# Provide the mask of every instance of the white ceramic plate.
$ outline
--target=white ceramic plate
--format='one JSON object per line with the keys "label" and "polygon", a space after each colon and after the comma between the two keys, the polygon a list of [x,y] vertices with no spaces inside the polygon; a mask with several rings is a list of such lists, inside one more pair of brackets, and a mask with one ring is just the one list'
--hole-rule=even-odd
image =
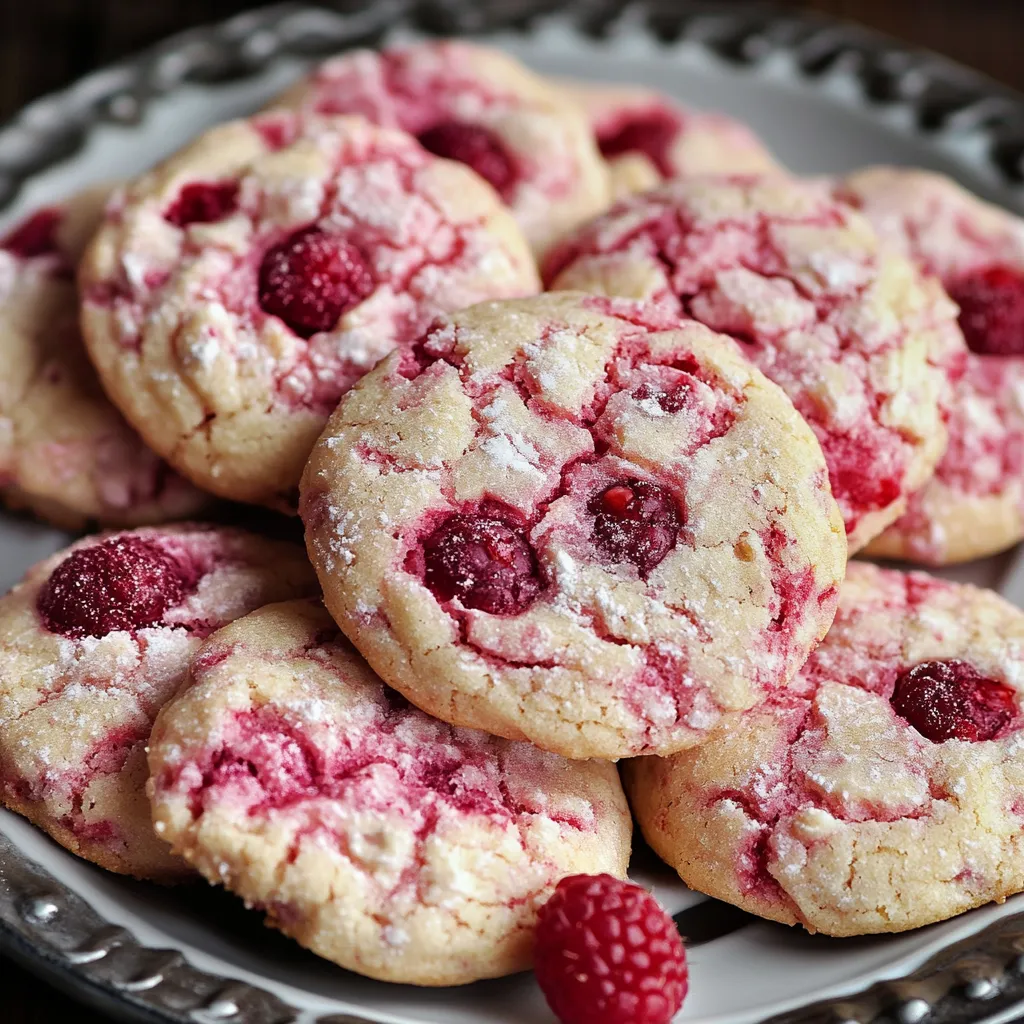
{"label": "white ceramic plate", "polygon": [[[34,205],[55,199],[85,184],[135,174],[215,122],[253,110],[300,73],[308,56],[364,41],[407,38],[425,29],[475,29],[544,72],[654,85],[694,105],[720,108],[749,121],[792,170],[832,173],[874,162],[924,165],[946,171],[988,196],[1023,211],[1024,99],[937,58],[904,52],[888,41],[831,23],[733,8],[726,14],[700,14],[679,5],[659,14],[613,2],[530,18],[528,2],[412,4],[394,0],[343,16],[289,4],[186,35],[33,104],[0,136],[0,228]],[[395,1024],[545,1024],[552,1019],[529,975],[452,990],[420,990],[371,982],[333,967],[266,929],[228,895],[200,886],[174,891],[125,880],[78,861],[18,817],[0,811],[0,946],[65,987],[119,1015],[154,1021],[244,1021],[248,1024],[391,1022]],[[785,1015],[786,1020],[897,1020],[902,1024],[1012,1019],[1024,998],[1024,903],[1022,897],[899,937],[833,940],[762,922],[690,893],[649,854],[639,853],[633,876],[651,886],[691,938],[692,985],[681,1019],[706,1024],[740,1024]],[[67,541],[65,536],[22,520],[0,519],[0,587],[11,585],[31,563]],[[1012,554],[959,569],[958,577],[994,586],[1024,604],[1024,571],[1016,576]],[[521,18],[506,31],[510,5]]]}

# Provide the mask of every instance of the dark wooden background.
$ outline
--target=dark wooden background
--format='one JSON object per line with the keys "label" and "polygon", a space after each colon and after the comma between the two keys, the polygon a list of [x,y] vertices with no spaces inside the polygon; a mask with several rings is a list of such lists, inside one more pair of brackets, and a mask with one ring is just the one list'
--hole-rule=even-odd
{"label": "dark wooden background", "polygon": [[[26,102],[45,92],[62,87],[83,73],[155,42],[174,31],[226,17],[253,6],[248,0],[0,0],[0,120],[7,118]],[[778,6],[810,9],[861,22],[913,44],[937,50],[1024,91],[1024,0],[791,0]],[[104,1018],[79,1008],[6,961],[0,958],[0,998],[7,1024],[99,1024]],[[718,0],[724,8],[731,0]]]}

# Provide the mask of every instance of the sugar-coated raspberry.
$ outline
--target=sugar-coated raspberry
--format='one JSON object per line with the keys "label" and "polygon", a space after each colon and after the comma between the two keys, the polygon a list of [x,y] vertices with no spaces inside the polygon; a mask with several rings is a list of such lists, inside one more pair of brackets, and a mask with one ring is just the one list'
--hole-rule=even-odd
{"label": "sugar-coated raspberry", "polygon": [[374,291],[375,283],[369,265],[360,250],[339,236],[328,233],[317,227],[307,227],[265,252],[259,272],[259,303],[264,311],[281,319],[299,336],[307,338],[319,332],[333,329],[343,314],[360,303]]}
{"label": "sugar-coated raspberry", "polygon": [[596,545],[605,557],[617,562],[631,562],[643,576],[652,571],[674,547],[683,522],[677,502],[667,489],[639,480],[625,480],[610,486],[590,501],[589,510],[595,517],[593,534]]}
{"label": "sugar-coated raspberry", "polygon": [[195,183],[184,186],[176,199],[164,214],[166,220],[182,228],[194,223],[210,223],[218,221],[229,215],[237,208],[238,183],[233,181],[211,183]]}
{"label": "sugar-coated raspberry", "polygon": [[503,199],[507,200],[515,184],[516,174],[512,158],[498,137],[484,127],[457,121],[447,121],[434,126],[418,135],[418,140],[425,149],[438,156],[464,163],[492,185]]}
{"label": "sugar-coated raspberry", "polygon": [[609,158],[635,152],[646,155],[664,177],[673,177],[673,171],[669,157],[669,150],[680,129],[680,119],[668,109],[655,108],[648,111],[638,112],[629,115],[623,120],[598,132],[598,145],[602,155]]}
{"label": "sugar-coated raspberry", "polygon": [[984,677],[970,664],[961,660],[924,662],[901,674],[897,679],[891,702],[894,710],[927,739],[937,743],[952,739],[978,741],[995,739],[1018,715],[1014,690],[999,681]]}
{"label": "sugar-coated raspberry", "polygon": [[58,251],[56,232],[61,220],[61,211],[54,208],[45,208],[38,211],[21,223],[0,241],[0,248],[8,251],[19,257],[27,259],[49,254]]}
{"label": "sugar-coated raspberry", "polygon": [[986,355],[1024,355],[1024,274],[1014,268],[996,265],[961,276],[946,283],[947,292],[960,307],[959,323],[969,348],[976,353]]}
{"label": "sugar-coated raspberry", "polygon": [[682,1005],[689,984],[684,944],[671,918],[648,892],[635,885],[605,874],[571,876],[560,881],[549,901],[539,910],[534,949],[536,978],[551,1008],[563,1024],[667,1024]]}
{"label": "sugar-coated raspberry", "polygon": [[500,518],[483,515],[456,514],[445,520],[423,541],[425,581],[435,595],[442,600],[457,598],[467,607],[495,614],[517,614],[530,605],[542,589],[537,559],[523,530]]}
{"label": "sugar-coated raspberry", "polygon": [[157,545],[138,537],[121,536],[73,552],[54,571],[40,592],[38,599],[38,610],[46,630],[73,638],[104,636],[115,630],[136,630],[159,623],[167,610],[179,604],[197,583],[178,562]]}

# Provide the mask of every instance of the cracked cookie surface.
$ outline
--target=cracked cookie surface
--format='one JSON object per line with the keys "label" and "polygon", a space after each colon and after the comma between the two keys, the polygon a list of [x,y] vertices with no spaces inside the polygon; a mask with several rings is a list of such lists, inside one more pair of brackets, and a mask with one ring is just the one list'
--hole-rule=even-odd
{"label": "cracked cookie surface", "polygon": [[657,302],[733,336],[763,372],[782,387],[816,433],[828,464],[832,489],[845,519],[851,552],[857,550],[902,514],[909,494],[923,486],[947,444],[940,405],[962,365],[963,343],[955,323],[955,308],[936,281],[921,276],[910,260],[882,246],[867,220],[815,183],[768,177],[757,179],[686,178],[620,201],[611,211],[564,240],[548,257],[545,276],[554,286]]}
{"label": "cracked cookie surface", "polygon": [[840,936],[905,930],[938,921],[1024,889],[1024,737],[1019,695],[1024,686],[1024,614],[996,594],[917,573],[906,574],[851,561],[834,625],[787,691],[764,705],[726,720],[698,751],[632,761],[624,772],[634,811],[648,841],[691,887],[770,919]]}
{"label": "cracked cookie surface", "polygon": [[614,198],[650,189],[667,179],[704,174],[742,175],[772,173],[782,169],[750,127],[724,114],[687,108],[656,91],[638,87],[565,80],[556,82],[565,95],[585,109],[600,151],[608,164]]}
{"label": "cracked cookie surface", "polygon": [[924,272],[936,277],[961,308],[960,321],[968,346],[965,369],[953,390],[947,427],[950,443],[931,480],[910,498],[905,514],[871,544],[867,553],[936,565],[970,560],[1008,548],[1024,536],[1024,220],[981,200],[942,175],[921,171],[879,167],[859,172],[837,183],[836,195],[860,208],[886,242],[918,263]]}
{"label": "cracked cookie surface", "polygon": [[542,252],[559,236],[607,207],[610,196],[609,179],[586,119],[578,104],[506,53],[466,42],[448,40],[387,48],[380,51],[356,50],[330,59],[274,103],[322,114],[360,114],[372,122],[411,133],[432,153],[467,164],[491,184],[512,211],[535,252]]}
{"label": "cracked cookie surface", "polygon": [[528,968],[536,912],[562,876],[578,873],[626,874],[632,823],[615,767],[603,762],[571,762],[529,746],[445,725],[411,706],[381,681],[344,639],[320,602],[296,601],[265,607],[212,635],[194,660],[190,683],[159,715],[150,745],[151,795],[156,829],[201,873],[266,911],[268,922],[315,952],[351,970],[384,980],[429,985],[459,984]]}
{"label": "cracked cookie surface", "polygon": [[144,787],[147,775],[145,748],[156,713],[184,681],[190,659],[209,632],[267,602],[316,593],[316,582],[300,547],[232,529],[187,524],[86,538],[30,569],[22,582],[0,601],[0,802],[31,820],[71,851],[110,870],[170,882],[190,871],[153,832]]}
{"label": "cracked cookie surface", "polygon": [[419,335],[437,314],[485,299],[532,294],[538,287],[533,259],[519,230],[492,190],[460,164],[433,157],[403,133],[374,126],[358,118],[325,118],[283,110],[216,127],[116,195],[84,260],[80,277],[85,338],[107,390],[150,445],[189,478],[225,497],[293,510],[294,492],[309,450],[342,393],[385,353]]}
{"label": "cracked cookie surface", "polygon": [[486,303],[441,319],[410,351],[392,353],[345,397],[316,446],[303,478],[300,507],[310,552],[333,616],[379,674],[418,706],[442,719],[577,757],[615,758],[643,752],[668,752],[701,742],[723,710],[748,707],[787,682],[832,621],[847,547],[818,444],[787,398],[744,358],[730,339],[641,304],[562,292],[521,301]]}
{"label": "cracked cookie surface", "polygon": [[57,204],[36,211],[0,237],[0,347],[5,367],[0,390],[0,492],[8,506],[27,509],[64,529],[81,529],[92,523],[108,526],[132,526],[191,516],[212,500],[177,475],[145,445],[107,398],[86,355],[78,325],[78,297],[73,274],[82,249],[100,221],[108,189],[97,186]]}

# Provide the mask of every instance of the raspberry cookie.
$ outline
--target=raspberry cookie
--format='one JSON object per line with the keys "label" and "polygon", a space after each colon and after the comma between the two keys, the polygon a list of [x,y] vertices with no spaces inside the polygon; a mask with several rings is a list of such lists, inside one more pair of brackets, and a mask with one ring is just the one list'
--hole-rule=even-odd
{"label": "raspberry cookie", "polygon": [[88,524],[135,525],[194,515],[209,499],[171,471],[134,433],[104,394],[83,347],[77,323],[78,302],[73,273],[82,249],[100,220],[108,189],[96,188],[33,214],[0,239],[0,347],[4,368],[0,391],[0,492],[8,506],[27,509],[66,529],[81,529]]}
{"label": "raspberry cookie", "polygon": [[420,335],[436,314],[489,298],[531,294],[539,288],[531,254],[516,225],[489,188],[462,165],[433,157],[406,135],[353,118],[321,118],[284,111],[217,127],[132,185],[113,202],[82,266],[83,326],[89,349],[110,394],[151,445],[189,478],[226,497],[293,510],[296,486],[309,450],[342,393],[391,348]]}
{"label": "raspberry cookie", "polygon": [[359,114],[378,124],[410,132],[431,153],[467,164],[490,184],[513,212],[534,250],[541,252],[556,238],[606,208],[610,197],[608,177],[586,118],[578,105],[562,95],[559,90],[501,51],[460,41],[440,41],[391,48],[381,51],[357,50],[332,58],[277,100],[276,104],[324,114]]}
{"label": "raspberry cookie", "polygon": [[629,197],[558,247],[548,262],[546,277],[554,286],[655,301],[739,339],[747,355],[786,392],[819,438],[828,466],[832,490],[844,515],[851,551],[857,550],[903,513],[908,495],[925,484],[947,442],[940,407],[963,360],[963,344],[955,323],[955,308],[934,279],[923,279],[907,259],[882,247],[867,221],[818,185],[778,177],[755,179],[681,179],[642,195]]}
{"label": "raspberry cookie", "polygon": [[528,968],[536,914],[561,877],[579,872],[625,874],[630,852],[631,820],[615,767],[604,762],[570,762],[532,747],[445,725],[412,707],[380,681],[343,638],[319,602],[295,601],[263,608],[212,635],[194,661],[190,686],[160,712],[150,743],[151,795],[156,830],[207,877],[266,910],[269,923],[341,966],[385,981],[451,986]]}
{"label": "raspberry cookie", "polygon": [[938,565],[972,559],[1007,548],[1024,537],[1024,220],[976,198],[948,178],[928,172],[875,167],[851,176],[838,185],[837,195],[859,207],[884,239],[940,280],[960,309],[960,324],[969,349],[965,373],[955,388],[948,425],[949,445],[931,481],[911,498],[906,513],[870,546],[869,553]]}
{"label": "raspberry cookie", "polygon": [[723,711],[749,707],[789,680],[832,620],[845,561],[845,540],[818,444],[787,398],[749,363],[728,338],[639,304],[567,293],[477,306],[440,320],[413,350],[393,353],[346,396],[315,448],[303,479],[301,508],[310,552],[335,619],[385,680],[436,717],[577,758],[672,752],[701,742]]}
{"label": "raspberry cookie", "polygon": [[236,530],[185,524],[85,539],[30,569],[22,583],[0,601],[0,802],[36,823],[70,851],[113,871],[171,882],[189,871],[152,832],[144,788],[146,776],[145,748],[156,713],[183,682],[192,655],[209,632],[267,602],[315,593],[316,587],[301,548]]}
{"label": "raspberry cookie", "polygon": [[665,179],[704,174],[744,175],[770,173],[782,170],[764,145],[746,125],[722,114],[687,109],[655,91],[639,87],[576,82],[560,83],[564,94],[583,108],[589,118],[600,151],[609,166],[614,197],[650,189]]}
{"label": "raspberry cookie", "polygon": [[994,593],[929,577],[851,563],[834,626],[785,694],[721,724],[699,751],[631,762],[626,780],[637,818],[650,844],[692,887],[767,918],[838,936],[899,931],[938,921],[1024,889],[1024,748],[1019,694],[1024,687],[1024,614]]}

